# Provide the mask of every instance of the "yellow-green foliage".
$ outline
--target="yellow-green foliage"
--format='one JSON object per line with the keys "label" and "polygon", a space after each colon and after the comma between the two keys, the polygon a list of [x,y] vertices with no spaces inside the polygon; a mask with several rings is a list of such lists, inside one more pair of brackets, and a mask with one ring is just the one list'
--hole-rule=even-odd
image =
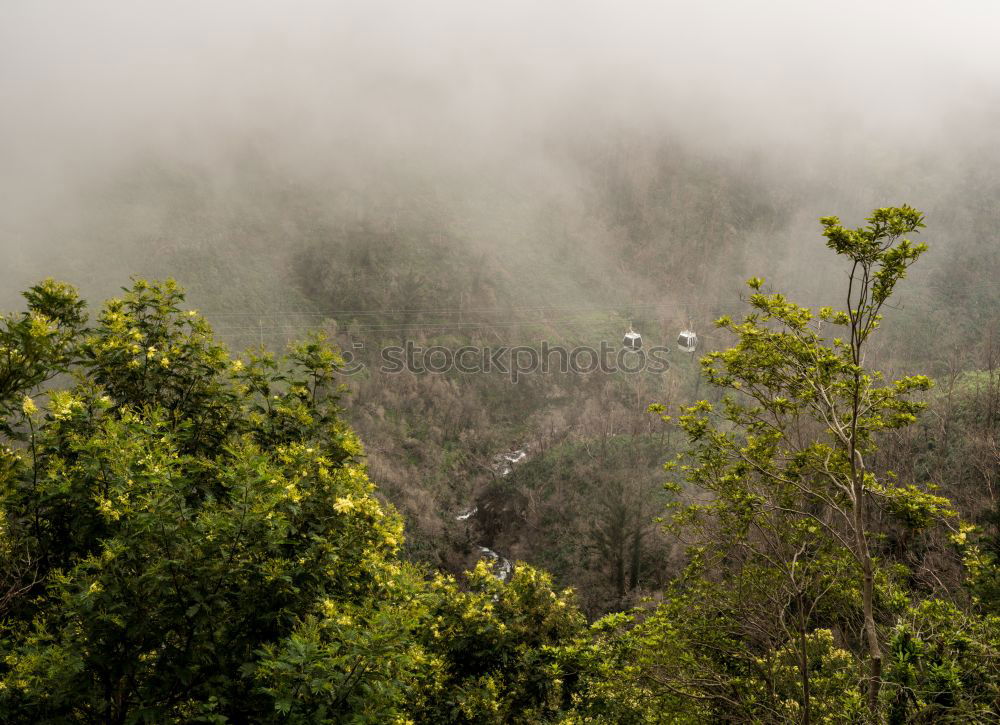
{"label": "yellow-green foliage", "polygon": [[174,283],[136,282],[121,298],[109,301],[89,328],[72,288],[49,281],[28,292],[29,312],[6,319],[0,335],[0,402],[5,440],[0,456],[0,718],[5,722],[273,721],[290,722],[450,722],[550,718],[571,699],[565,660],[585,644],[585,623],[568,593],[555,593],[545,575],[520,565],[509,586],[496,581],[484,567],[471,574],[466,590],[449,578],[429,581],[399,558],[403,534],[401,518],[375,498],[358,439],[339,417],[337,371],[342,358],[318,337],[294,346],[281,358],[261,352],[236,360],[213,341],[210,327],[197,313],[182,310],[183,294]]}

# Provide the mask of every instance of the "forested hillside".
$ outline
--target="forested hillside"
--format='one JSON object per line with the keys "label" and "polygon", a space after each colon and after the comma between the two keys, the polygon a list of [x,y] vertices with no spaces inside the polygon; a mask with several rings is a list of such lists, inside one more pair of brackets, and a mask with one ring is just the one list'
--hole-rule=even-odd
{"label": "forested hillside", "polygon": [[[690,403],[691,385],[639,415],[628,410],[663,387],[637,388],[624,373],[591,389],[596,405],[541,429],[504,467],[482,446],[476,502],[420,541],[404,556],[403,520],[376,496],[408,498],[448,483],[447,470],[411,489],[392,478],[392,450],[416,471],[434,460],[423,449],[448,457],[450,436],[470,447],[450,459],[455,471],[475,460],[470,421],[458,418],[431,437],[408,422],[406,406],[380,416],[371,377],[345,398],[344,359],[317,336],[276,357],[262,349],[232,358],[175,283],[136,282],[91,319],[72,287],[49,280],[25,292],[27,310],[4,319],[0,376],[5,438],[0,554],[3,558],[0,711],[9,722],[266,721],[413,722],[993,721],[1000,692],[1000,580],[995,438],[1000,382],[988,345],[983,369],[956,373],[936,387],[926,375],[887,376],[866,364],[867,350],[880,333],[881,312],[926,248],[906,238],[923,226],[920,212],[904,207],[876,210],[863,228],[844,228],[835,216],[822,219],[827,245],[849,267],[848,309],[802,307],[751,278],[746,316],[715,320],[733,346],[701,357],[702,400]],[[378,469],[345,422],[341,400],[377,432],[385,420],[403,440],[381,458],[388,485],[380,493],[369,479]],[[453,380],[417,375],[409,378],[456,397],[422,413],[449,417],[462,399]],[[457,580],[434,570],[464,554],[482,555],[483,563]],[[541,571],[480,546],[479,541],[554,572],[566,590]],[[512,416],[505,424],[524,435],[531,429]],[[579,395],[569,374],[564,397]]]}
{"label": "forested hillside", "polygon": [[[453,173],[447,184],[386,172],[378,180],[339,179],[276,185],[273,170],[259,155],[248,153],[223,183],[204,169],[152,163],[129,170],[126,183],[94,191],[88,201],[98,212],[76,232],[80,257],[63,245],[59,258],[37,263],[37,275],[61,274],[99,295],[114,293],[111,277],[172,275],[186,284],[192,304],[210,320],[217,337],[236,351],[263,344],[276,351],[311,330],[323,330],[366,369],[345,378],[351,403],[346,414],[367,443],[369,466],[384,498],[399,508],[408,522],[407,556],[457,574],[474,563],[484,545],[512,560],[541,561],[550,555],[536,506],[550,484],[533,473],[551,448],[577,451],[573,468],[582,481],[601,482],[607,465],[594,451],[610,438],[644,451],[648,435],[664,436],[667,454],[678,438],[660,432],[645,408],[654,401],[677,406],[712,393],[699,381],[697,359],[702,352],[730,344],[711,324],[719,315],[738,313],[743,279],[762,273],[807,305],[842,304],[841,277],[817,241],[814,219],[832,207],[862,208],[864,191],[878,197],[899,186],[941,211],[930,219],[931,250],[884,313],[889,323],[872,348],[873,363],[890,373],[926,372],[949,386],[964,372],[988,369],[996,352],[998,294],[994,234],[980,225],[996,214],[997,178],[985,168],[990,155],[972,162],[981,184],[953,186],[946,200],[936,191],[950,178],[917,176],[921,159],[900,160],[904,170],[863,162],[868,187],[847,196],[830,183],[752,156],[723,158],[674,142],[622,135],[615,142],[599,138],[595,153],[569,139],[547,158],[572,186],[518,186],[503,173],[486,179]],[[631,323],[648,345],[667,345],[670,370],[658,375],[531,373],[512,383],[509,374],[382,372],[381,353],[392,345],[498,348],[525,345],[616,347]],[[609,473],[609,486],[597,485],[587,506],[563,506],[576,540],[550,569],[562,585],[584,586],[580,571],[608,568],[586,584],[588,612],[596,615],[621,598],[610,563],[594,563],[589,553],[599,535],[592,510],[612,504],[602,499],[616,474]],[[659,459],[639,452],[612,464],[648,499],[659,495]],[[627,585],[629,602],[644,595],[677,570],[640,568]],[[524,448],[528,461],[509,480],[497,476],[495,456]],[[455,517],[509,489],[504,516]],[[690,324],[701,338],[693,356],[675,349],[676,334]],[[110,250],[100,272],[83,261],[97,243]],[[822,207],[814,199],[825,194],[833,199]]]}

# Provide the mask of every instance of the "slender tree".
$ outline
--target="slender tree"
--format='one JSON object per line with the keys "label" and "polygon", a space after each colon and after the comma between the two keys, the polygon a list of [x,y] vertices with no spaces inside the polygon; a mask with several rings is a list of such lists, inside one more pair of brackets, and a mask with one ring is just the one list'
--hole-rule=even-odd
{"label": "slender tree", "polygon": [[[872,506],[894,513],[910,527],[926,526],[935,516],[951,514],[948,501],[871,466],[880,433],[913,423],[921,405],[908,396],[931,387],[930,378],[916,374],[887,383],[880,372],[865,369],[865,352],[881,320],[881,312],[895,287],[926,248],[903,237],[923,227],[923,214],[908,206],[875,209],[864,227],[848,230],[835,216],[821,219],[826,245],[849,262],[845,310],[823,307],[815,314],[778,293],[762,291],[764,280],[750,279],[752,311],[737,323],[724,316],[716,324],[738,336],[736,346],[701,359],[704,376],[713,384],[729,391],[716,411],[706,400],[688,408],[679,421],[694,444],[695,465],[685,468],[687,481],[714,494],[710,503],[685,510],[687,519],[714,514],[724,536],[741,536],[759,554],[779,558],[778,567],[788,571],[787,582],[796,583],[796,571],[808,571],[801,559],[826,539],[849,554],[857,575],[854,581],[861,603],[861,638],[867,657],[867,707],[873,720],[878,718],[883,654],[876,609],[877,556],[873,549]],[[809,698],[804,631],[817,625],[804,615],[815,610],[815,598],[827,592],[828,581],[820,589],[792,587],[796,628],[801,635],[802,698]],[[821,335],[819,322],[844,333],[828,339]],[[769,537],[795,546],[765,546]],[[796,552],[799,562],[787,560],[786,551]]]}

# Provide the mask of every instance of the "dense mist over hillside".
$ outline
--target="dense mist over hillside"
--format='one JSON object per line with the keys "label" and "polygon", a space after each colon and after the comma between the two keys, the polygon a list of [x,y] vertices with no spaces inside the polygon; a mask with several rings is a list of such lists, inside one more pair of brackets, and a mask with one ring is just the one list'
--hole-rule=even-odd
{"label": "dense mist over hillside", "polygon": [[[320,225],[389,217],[403,208],[446,230],[475,252],[533,267],[538,249],[569,243],[594,271],[620,264],[606,210],[613,184],[669,217],[689,213],[682,192],[643,200],[643,187],[667,171],[681,190],[700,166],[718,178],[740,177],[775,217],[764,229],[741,228],[739,214],[727,220],[748,256],[737,271],[792,273],[813,268],[814,218],[835,209],[846,215],[904,199],[929,211],[936,236],[950,242],[949,213],[960,217],[964,184],[994,187],[1000,100],[990,82],[1000,70],[987,6],[887,4],[832,15],[795,3],[713,3],[696,9],[684,4],[518,3],[482,7],[459,3],[244,3],[108,3],[73,7],[47,3],[13,3],[4,9],[0,63],[2,166],[0,173],[4,305],[13,305],[15,291],[46,272],[71,277],[103,295],[118,286],[123,274],[190,276],[180,258],[164,258],[164,247],[217,256],[225,278],[252,281],[226,261],[238,248],[265,268],[286,267],[285,253],[314,238]],[[189,279],[196,300],[216,283]],[[677,244],[700,244],[696,230]],[[276,305],[265,289],[258,305]]]}

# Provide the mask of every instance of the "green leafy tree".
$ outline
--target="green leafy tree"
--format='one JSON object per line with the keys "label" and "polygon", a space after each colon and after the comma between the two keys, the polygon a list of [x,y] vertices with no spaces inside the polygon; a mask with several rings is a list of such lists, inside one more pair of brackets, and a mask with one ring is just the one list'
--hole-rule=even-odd
{"label": "green leafy tree", "polygon": [[[394,714],[409,721],[427,723],[517,723],[557,722],[573,709],[601,673],[607,646],[593,637],[569,591],[556,592],[547,574],[518,563],[508,582],[499,581],[488,565],[482,562],[460,582],[440,573],[427,582],[409,586],[402,598],[406,607],[372,609],[323,601],[280,646],[268,646],[257,672],[289,721],[306,723],[341,722],[345,706],[357,722],[363,713]],[[399,702],[398,709],[373,710],[372,701]]]}
{"label": "green leafy tree", "polygon": [[403,536],[401,518],[377,500],[363,464],[361,444],[340,416],[339,355],[318,337],[293,345],[282,358],[261,351],[234,359],[213,340],[209,325],[194,311],[182,311],[183,293],[174,283],[139,282],[106,304],[90,326],[71,287],[48,281],[27,292],[28,312],[5,318],[0,329],[0,573],[0,720],[13,723],[266,722],[334,723],[554,721],[571,706],[586,667],[597,667],[585,620],[568,592],[556,593],[546,575],[519,564],[509,584],[498,581],[484,564],[461,586],[451,578],[427,578],[399,557]]}
{"label": "green leafy tree", "polygon": [[[673,713],[687,713],[679,722],[855,722],[862,718],[863,704],[859,682],[860,669],[854,654],[834,642],[831,630],[811,625],[843,604],[832,594],[809,599],[824,590],[807,588],[798,598],[785,580],[789,572],[779,565],[743,564],[719,574],[720,562],[703,547],[683,574],[668,587],[658,608],[632,633],[639,643],[634,657],[640,679],[665,699],[673,698]],[[803,603],[811,609],[809,626],[800,626]],[[831,569],[828,583],[844,572]]]}
{"label": "green leafy tree", "polygon": [[498,580],[484,561],[467,576],[465,591],[460,590],[453,578],[438,575],[432,583],[433,598],[428,609],[426,625],[419,630],[426,647],[443,665],[441,679],[418,713],[420,721],[440,723],[529,723],[554,721],[569,707],[574,693],[578,690],[583,658],[591,647],[585,619],[575,604],[573,592],[554,590],[550,576],[525,564],[517,564],[507,584]]}
{"label": "green leafy tree", "polygon": [[[684,478],[695,490],[707,490],[712,497],[680,512],[674,524],[700,523],[707,550],[719,554],[723,571],[757,571],[750,581],[768,582],[759,593],[773,592],[771,604],[759,597],[777,621],[793,621],[787,633],[797,638],[799,685],[802,722],[821,715],[810,706],[810,633],[823,619],[822,598],[836,598],[845,631],[852,631],[851,599],[860,604],[856,640],[865,653],[868,671],[866,689],[869,717],[879,719],[884,645],[878,629],[879,606],[888,611],[905,605],[905,596],[893,582],[893,570],[878,565],[873,508],[890,513],[903,525],[917,529],[953,513],[947,500],[872,465],[880,434],[912,424],[922,405],[909,396],[930,387],[930,379],[918,374],[886,383],[881,373],[865,369],[865,351],[882,318],[880,313],[896,286],[926,247],[904,238],[924,225],[921,213],[909,207],[875,209],[864,228],[847,229],[833,216],[821,220],[828,247],[848,261],[846,309],[821,308],[817,315],[778,293],[764,292],[761,278],[750,279],[752,311],[737,323],[724,316],[716,324],[738,336],[733,348],[705,356],[701,362],[706,379],[727,392],[718,408],[703,400],[687,409],[679,420],[692,445],[693,464],[683,466]],[[781,647],[761,641],[773,653]],[[830,340],[818,323],[834,333]]]}
{"label": "green leafy tree", "polygon": [[3,448],[0,487],[0,568],[6,576],[0,636],[6,654],[0,667],[0,712],[6,722],[73,721],[116,722],[268,719],[288,706],[278,695],[284,673],[268,666],[273,651],[294,649],[314,627],[331,626],[328,611],[365,611],[344,637],[380,667],[359,677],[349,657],[328,666],[332,712],[355,712],[377,722],[398,710],[402,697],[367,695],[374,681],[382,688],[416,665],[407,647],[385,651],[382,621],[393,620],[391,632],[408,627],[407,574],[395,556],[402,539],[401,521],[377,502],[360,460],[361,444],[338,417],[337,355],[318,339],[293,347],[286,357],[253,356],[246,362],[227,356],[199,314],[181,311],[182,293],[174,284],[138,282],[120,299],[109,301],[92,327],[84,328],[83,307],[70,288],[47,281],[27,294],[29,312],[6,320],[2,343],[7,362],[2,374],[3,423],[11,446]]}
{"label": "green leafy tree", "polygon": [[978,616],[940,598],[916,603],[900,616],[890,635],[887,645],[886,682],[891,686],[887,719],[893,725],[913,722],[976,723],[996,722],[998,718],[997,704],[1000,700],[1000,618],[994,615]]}
{"label": "green leafy tree", "polygon": [[76,334],[85,320],[84,313],[85,304],[80,300],[72,287],[49,279],[34,287],[24,294],[28,304],[27,312],[6,316],[0,320],[0,427],[0,434],[20,440],[24,439],[23,432],[15,430],[10,424],[23,404],[23,392],[32,390],[66,370],[76,341]]}

